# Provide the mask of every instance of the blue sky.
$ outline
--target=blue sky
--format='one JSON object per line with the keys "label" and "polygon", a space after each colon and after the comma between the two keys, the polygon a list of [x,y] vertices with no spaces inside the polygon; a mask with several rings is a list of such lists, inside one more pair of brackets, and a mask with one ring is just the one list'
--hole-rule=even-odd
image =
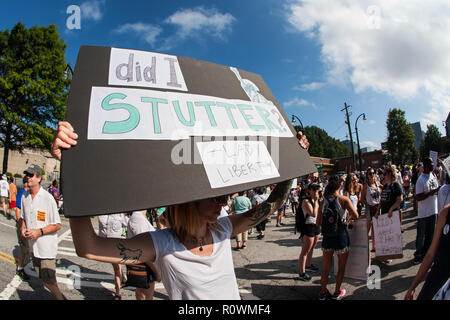
{"label": "blue sky", "polygon": [[[358,129],[361,146],[380,148],[387,135],[385,122],[390,108],[403,108],[410,123],[420,121],[424,132],[427,124],[434,123],[444,135],[443,121],[450,110],[450,39],[450,4],[445,0],[422,1],[378,0],[254,0],[202,1],[174,0],[158,1],[80,0],[42,0],[36,1],[6,0],[0,13],[0,30],[11,29],[19,20],[27,26],[56,24],[67,45],[66,58],[74,67],[80,45],[111,46],[161,52],[208,61],[253,72],[262,76],[289,117],[294,114],[300,118],[305,126],[314,125],[324,129],[333,137],[342,140],[348,138],[348,129],[345,123],[344,102],[352,106],[350,120],[353,132],[357,116],[365,112],[368,121],[358,120]],[[81,9],[80,29],[68,29],[67,21],[73,15],[66,10],[72,4]]]}

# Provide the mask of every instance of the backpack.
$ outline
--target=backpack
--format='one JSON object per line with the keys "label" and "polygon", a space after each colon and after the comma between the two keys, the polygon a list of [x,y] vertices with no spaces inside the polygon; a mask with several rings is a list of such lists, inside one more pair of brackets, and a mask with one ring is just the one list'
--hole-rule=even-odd
{"label": "backpack", "polygon": [[326,237],[334,237],[341,233],[345,230],[346,225],[342,219],[339,212],[338,197],[337,197],[332,201],[326,199],[326,204],[325,202],[323,211],[322,220],[322,235]]}
{"label": "backpack", "polygon": [[302,236],[306,231],[305,232],[306,223],[306,219],[302,206],[303,200],[307,199],[310,201],[311,205],[312,203],[311,199],[307,198],[305,198],[299,203],[296,214],[296,220],[295,218],[296,224],[296,229]]}

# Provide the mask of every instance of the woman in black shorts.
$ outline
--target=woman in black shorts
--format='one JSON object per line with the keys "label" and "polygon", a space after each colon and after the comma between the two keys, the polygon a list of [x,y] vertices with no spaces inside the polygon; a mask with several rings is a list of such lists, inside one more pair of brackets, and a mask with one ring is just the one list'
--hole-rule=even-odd
{"label": "woman in black shorts", "polygon": [[301,235],[302,239],[302,249],[299,258],[299,279],[303,281],[311,281],[311,276],[305,271],[318,271],[318,268],[311,263],[314,248],[317,243],[320,233],[320,228],[316,224],[316,218],[318,214],[319,206],[319,195],[320,185],[312,182],[308,187],[308,191],[307,198],[302,201],[302,210],[304,215],[305,221],[304,229]]}
{"label": "woman in black shorts", "polygon": [[[319,300],[326,300],[333,299],[338,300],[345,296],[346,291],[340,289],[344,277],[346,264],[349,252],[350,242],[347,226],[347,221],[351,219],[354,220],[358,219],[358,214],[348,197],[339,195],[340,183],[338,176],[331,176],[325,191],[325,198],[323,204],[320,206],[316,224],[322,228],[322,233],[323,237],[322,241],[323,261],[321,280],[321,290],[319,294]],[[327,288],[327,282],[332,263],[333,256],[336,251],[338,258],[338,272],[336,277],[335,294],[331,295]]]}

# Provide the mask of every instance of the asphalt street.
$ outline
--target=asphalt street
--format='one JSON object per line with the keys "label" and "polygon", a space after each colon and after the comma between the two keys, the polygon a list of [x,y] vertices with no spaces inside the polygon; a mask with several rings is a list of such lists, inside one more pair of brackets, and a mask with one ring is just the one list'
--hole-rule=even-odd
{"label": "asphalt street", "polygon": [[[301,242],[298,233],[294,233],[294,217],[290,209],[286,209],[287,217],[283,219],[284,226],[275,227],[275,216],[267,226],[265,239],[257,240],[255,231],[249,236],[248,247],[243,250],[233,251],[234,266],[242,300],[316,300],[320,289],[320,271],[312,274],[313,278],[309,283],[298,280],[298,258],[301,248]],[[58,234],[57,278],[60,289],[69,300],[112,300],[114,291],[113,270],[111,265],[81,258],[76,255],[71,236],[68,219],[61,215],[62,227]],[[412,262],[415,245],[417,214],[411,209],[411,203],[407,201],[407,207],[403,215],[403,258],[393,260],[388,264],[372,259],[371,264],[381,267],[380,289],[369,289],[365,281],[350,279],[344,279],[342,287],[346,289],[348,295],[343,299],[352,300],[402,300],[419,267]],[[15,273],[15,259],[18,249],[15,225],[15,219],[8,220],[0,209],[0,293],[0,300],[51,300],[52,296],[44,288],[31,267],[32,263],[28,261],[25,270],[32,278],[28,281],[22,281]],[[322,261],[321,241],[319,240],[313,255],[313,263],[321,269]],[[162,283],[157,283],[154,300],[167,300],[168,297]],[[123,300],[134,300],[134,288],[122,288],[121,293]],[[330,291],[334,290],[334,275],[331,273],[328,287]],[[420,292],[423,282],[416,288],[416,293]],[[231,245],[235,248],[235,240],[231,239]],[[94,228],[97,220],[93,218]]]}

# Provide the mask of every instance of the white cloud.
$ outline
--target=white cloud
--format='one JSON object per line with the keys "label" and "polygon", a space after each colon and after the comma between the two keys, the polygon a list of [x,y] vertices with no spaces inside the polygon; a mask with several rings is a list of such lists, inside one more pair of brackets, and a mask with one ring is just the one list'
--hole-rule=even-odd
{"label": "white cloud", "polygon": [[294,87],[294,90],[307,91],[312,91],[317,90],[325,86],[327,84],[323,82],[310,82],[312,83],[302,84],[302,85],[298,87],[299,86]]}
{"label": "white cloud", "polygon": [[222,40],[226,39],[226,34],[231,31],[232,24],[237,20],[230,13],[221,13],[214,9],[207,9],[203,7],[198,7],[190,9],[180,9],[163,21],[168,24],[174,25],[177,29],[176,35],[167,38],[164,46],[169,49],[176,44],[176,42],[185,40],[189,38],[196,38],[203,36],[211,35]]}
{"label": "white cloud", "polygon": [[424,90],[431,96],[430,105],[426,107],[422,116],[422,122],[431,122],[437,125],[446,118],[450,107],[450,60],[450,2],[446,0],[437,0],[424,2],[419,0],[373,0],[369,1],[349,0],[294,0],[287,7],[287,20],[298,31],[317,41],[321,47],[321,59],[325,65],[329,83],[336,85],[352,85],[358,93],[369,89],[381,93],[386,93],[397,99],[410,99],[416,97],[420,90]]}
{"label": "white cloud", "polygon": [[301,98],[296,97],[284,103],[283,105],[286,107],[300,106],[302,107],[306,106],[310,106],[314,108],[316,108],[316,105],[313,103]]}
{"label": "white cloud", "polygon": [[105,2],[104,0],[92,0],[94,1],[89,1],[85,2],[80,5],[81,13],[82,18],[84,19],[93,20],[97,22],[101,20],[103,16],[103,14],[101,10]]}
{"label": "white cloud", "polygon": [[150,24],[140,23],[127,23],[115,29],[114,32],[121,34],[126,33],[132,33],[141,38],[150,45],[154,45],[158,36],[162,33],[162,28]]}
{"label": "white cloud", "polygon": [[367,147],[371,147],[375,149],[381,149],[381,144],[371,141],[361,141],[360,145],[361,147],[362,148]]}

